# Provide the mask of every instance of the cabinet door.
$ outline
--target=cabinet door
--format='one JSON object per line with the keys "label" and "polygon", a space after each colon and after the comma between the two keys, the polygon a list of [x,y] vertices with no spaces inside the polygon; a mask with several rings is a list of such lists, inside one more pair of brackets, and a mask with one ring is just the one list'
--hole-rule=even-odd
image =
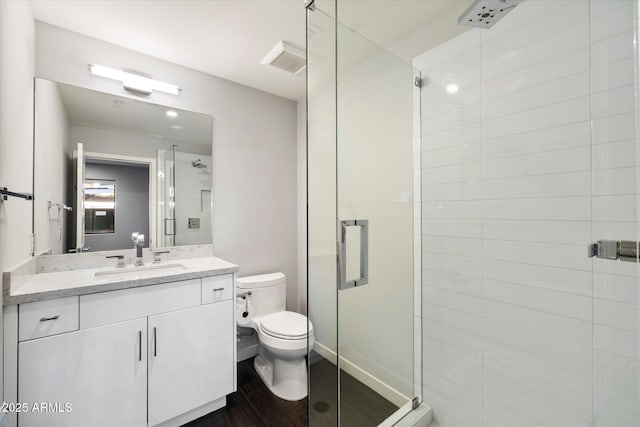
{"label": "cabinet door", "polygon": [[212,401],[220,398],[233,391],[233,379],[234,373],[233,348],[235,344],[232,305],[231,300],[149,317],[149,393],[149,425],[152,426],[197,408]]}
{"label": "cabinet door", "polygon": [[[54,404],[39,412],[19,413],[19,427],[44,426],[86,427],[91,426],[125,426],[129,427],[146,426],[147,349],[145,344],[147,325],[146,318],[23,342],[19,344],[19,401],[28,403],[31,410],[34,404]],[[64,403],[71,404],[71,412],[64,412]]]}

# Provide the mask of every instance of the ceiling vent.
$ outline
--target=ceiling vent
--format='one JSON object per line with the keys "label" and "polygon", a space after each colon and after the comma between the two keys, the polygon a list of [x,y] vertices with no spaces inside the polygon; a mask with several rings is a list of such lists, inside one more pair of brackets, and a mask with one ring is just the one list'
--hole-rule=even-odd
{"label": "ceiling vent", "polygon": [[260,62],[265,65],[271,65],[291,73],[297,75],[304,70],[306,63],[305,51],[284,41],[280,41]]}

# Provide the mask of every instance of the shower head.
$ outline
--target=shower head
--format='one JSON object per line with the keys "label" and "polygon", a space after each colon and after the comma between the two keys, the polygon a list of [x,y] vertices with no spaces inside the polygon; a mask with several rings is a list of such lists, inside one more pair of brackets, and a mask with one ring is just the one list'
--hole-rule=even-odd
{"label": "shower head", "polygon": [[476,27],[480,28],[489,29],[498,21],[517,6],[519,2],[518,0],[475,0],[471,6],[459,17],[458,22],[459,25]]}
{"label": "shower head", "polygon": [[199,159],[196,160],[191,162],[193,167],[198,168],[205,168],[208,166]]}

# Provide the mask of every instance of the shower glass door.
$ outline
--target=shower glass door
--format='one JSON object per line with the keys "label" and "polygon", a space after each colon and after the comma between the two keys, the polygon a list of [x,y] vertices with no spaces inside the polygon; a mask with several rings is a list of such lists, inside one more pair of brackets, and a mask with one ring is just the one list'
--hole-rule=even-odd
{"label": "shower glass door", "polygon": [[173,246],[176,244],[175,237],[176,233],[175,206],[175,166],[176,146],[172,145],[165,150],[159,150],[157,155],[158,171],[157,195],[158,201],[158,222],[157,220],[159,246]]}
{"label": "shower glass door", "polygon": [[414,363],[416,354],[420,355],[420,346],[415,344],[414,268],[420,263],[414,220],[417,210],[414,198],[414,138],[413,117],[415,88],[413,68],[317,8],[307,13],[308,91],[308,314],[314,326],[315,342],[310,354],[310,379],[309,412],[311,425],[372,426],[398,419],[410,410],[416,393],[416,376],[420,372]]}
{"label": "shower glass door", "polygon": [[[414,363],[413,320],[414,313],[413,152],[413,68],[352,30],[339,24],[337,28],[337,205],[339,254],[338,281],[338,338],[340,401],[340,426],[376,425],[413,400]],[[371,398],[376,404],[365,409],[365,394],[372,391],[384,399]]]}

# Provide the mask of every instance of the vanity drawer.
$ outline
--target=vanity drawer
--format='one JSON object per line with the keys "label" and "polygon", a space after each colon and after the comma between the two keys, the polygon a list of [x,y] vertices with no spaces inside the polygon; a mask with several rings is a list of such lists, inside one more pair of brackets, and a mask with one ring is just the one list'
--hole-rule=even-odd
{"label": "vanity drawer", "polygon": [[58,334],[78,330],[79,328],[79,309],[78,296],[63,298],[20,304],[18,308],[19,332],[19,341],[23,341]]}
{"label": "vanity drawer", "polygon": [[205,277],[202,278],[202,304],[206,304],[231,299],[233,296],[233,285],[234,287],[233,275],[229,274],[230,275],[225,275]]}
{"label": "vanity drawer", "polygon": [[80,328],[85,329],[177,310],[183,309],[200,305],[201,297],[201,279],[194,279],[190,280],[161,284],[145,286],[121,290],[84,295],[80,296]]}

